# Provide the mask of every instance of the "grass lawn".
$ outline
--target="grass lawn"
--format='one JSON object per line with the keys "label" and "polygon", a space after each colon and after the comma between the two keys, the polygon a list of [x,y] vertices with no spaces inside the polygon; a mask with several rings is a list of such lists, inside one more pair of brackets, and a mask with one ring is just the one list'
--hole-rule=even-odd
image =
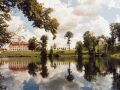
{"label": "grass lawn", "polygon": [[[40,52],[34,51],[5,51],[0,54],[0,55],[4,56],[13,57],[39,57],[40,56]],[[75,52],[75,50],[54,50],[54,53],[58,53],[61,55],[59,56],[67,57],[65,56],[69,57],[68,56],[76,57],[77,56]],[[116,59],[120,59],[120,52],[115,53],[111,54],[111,57]],[[88,55],[86,50],[83,50],[83,54],[84,52],[83,57],[83,58],[87,58],[90,56]],[[48,53],[49,55],[49,51],[47,51]]]}
{"label": "grass lawn", "polygon": [[120,53],[115,53],[111,55],[111,57],[116,59],[120,59]]}
{"label": "grass lawn", "polygon": [[40,55],[40,52],[32,51],[5,51],[0,54],[2,55],[11,57],[14,56],[18,56],[19,58],[19,56],[23,57],[27,57],[38,56]]}

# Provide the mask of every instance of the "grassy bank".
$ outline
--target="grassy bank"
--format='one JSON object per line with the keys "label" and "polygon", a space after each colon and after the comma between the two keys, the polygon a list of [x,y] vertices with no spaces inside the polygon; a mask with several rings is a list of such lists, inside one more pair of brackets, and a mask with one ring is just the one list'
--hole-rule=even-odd
{"label": "grassy bank", "polygon": [[[7,57],[39,57],[40,56],[40,52],[34,51],[5,51],[1,53],[0,56],[2,57],[6,56]],[[54,53],[58,53],[61,57],[76,57],[77,55],[76,56],[75,50],[54,50]],[[113,53],[111,54],[111,58],[120,59],[120,54],[118,51],[117,53]],[[88,52],[84,50],[83,53],[83,57],[88,57],[90,56],[86,53]],[[50,52],[48,51],[47,51],[48,53]]]}
{"label": "grassy bank", "polygon": [[[0,54],[2,56],[15,57],[33,57],[41,55],[40,54],[40,52],[34,51],[5,51]],[[76,50],[54,50],[54,53],[57,53],[61,56],[76,56],[75,51]],[[49,55],[49,51],[47,51],[48,53]]]}
{"label": "grassy bank", "polygon": [[111,55],[111,58],[120,59],[120,53],[115,53]]}
{"label": "grassy bank", "polygon": [[5,51],[1,53],[1,56],[14,57],[36,57],[40,55],[40,52],[32,51]]}

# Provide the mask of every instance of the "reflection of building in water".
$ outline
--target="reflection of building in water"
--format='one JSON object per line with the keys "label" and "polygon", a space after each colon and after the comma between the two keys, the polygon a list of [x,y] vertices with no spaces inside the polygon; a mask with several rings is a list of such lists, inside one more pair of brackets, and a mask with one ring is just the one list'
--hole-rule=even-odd
{"label": "reflection of building in water", "polygon": [[[69,50],[69,48],[65,47],[58,47],[53,49],[57,50]],[[75,48],[71,48],[71,50],[75,50]]]}
{"label": "reflection of building in water", "polygon": [[30,45],[26,42],[22,42],[24,41],[20,42],[11,42],[9,46],[10,50],[12,51],[16,51],[20,50],[25,51],[29,50],[28,45]]}
{"label": "reflection of building in water", "polygon": [[68,65],[69,65],[69,62],[52,62],[57,66]]}
{"label": "reflection of building in water", "polygon": [[[8,66],[10,70],[15,71],[24,71],[28,69],[28,65],[32,62],[28,60],[24,61],[16,61],[12,60],[14,61],[10,60],[0,60],[0,66],[6,64],[10,65]],[[69,62],[60,62],[56,61],[51,63],[50,62],[46,65],[49,67],[50,66],[54,67],[55,65],[55,67],[60,66],[65,66],[65,67],[69,65]]]}
{"label": "reflection of building in water", "polygon": [[9,69],[13,71],[23,71],[27,70],[27,67],[30,62],[31,64],[31,61],[22,61],[24,62],[16,61],[12,61],[4,60],[0,60],[0,65],[3,65],[8,63],[9,65]]}

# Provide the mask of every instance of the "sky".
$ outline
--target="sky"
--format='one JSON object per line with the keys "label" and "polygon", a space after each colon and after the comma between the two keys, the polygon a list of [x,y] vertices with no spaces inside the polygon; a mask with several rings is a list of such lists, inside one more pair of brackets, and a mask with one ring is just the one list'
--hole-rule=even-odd
{"label": "sky", "polygon": [[[85,32],[89,30],[94,32],[96,36],[100,35],[104,34],[102,35],[110,36],[110,31],[109,27],[110,23],[116,22],[120,22],[120,0],[37,0],[39,4],[40,3],[43,3],[45,7],[50,7],[54,9],[54,11],[49,15],[52,17],[56,18],[60,24],[58,28],[58,32],[57,37],[53,42],[52,37],[53,37],[51,33],[49,32],[45,32],[45,30],[44,29],[34,28],[32,26],[32,22],[28,21],[26,17],[25,18],[21,11],[16,8],[15,8],[11,11],[12,19],[9,23],[9,27],[8,30],[12,31],[17,32],[17,35],[22,36],[24,36],[25,37],[21,39],[24,41],[26,41],[33,37],[33,36],[40,40],[40,38],[43,34],[48,35],[49,38],[48,43],[48,47],[52,46],[55,42],[58,48],[59,47],[67,47],[67,39],[63,37],[67,31],[69,31],[73,32],[74,36],[71,40],[71,46],[73,49],[77,41],[83,41],[83,39],[82,37]],[[17,37],[13,37],[15,38]],[[14,40],[16,39],[12,39]]]}

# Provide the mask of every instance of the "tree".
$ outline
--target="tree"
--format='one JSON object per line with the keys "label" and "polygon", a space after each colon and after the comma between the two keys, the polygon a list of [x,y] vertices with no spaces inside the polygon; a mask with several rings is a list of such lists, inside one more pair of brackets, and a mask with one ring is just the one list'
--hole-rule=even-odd
{"label": "tree", "polygon": [[67,42],[67,43],[69,47],[69,51],[70,49],[71,40],[69,40],[73,37],[73,33],[70,31],[66,32],[66,33],[64,37],[68,39]]}
{"label": "tree", "polygon": [[5,1],[7,6],[9,6],[9,10],[11,6],[12,7],[13,7],[17,6],[18,8],[19,9],[24,12],[22,13],[27,17],[29,21],[33,21],[33,25],[34,27],[43,28],[46,30],[44,31],[49,31],[54,35],[53,39],[56,37],[57,29],[59,25],[58,21],[56,19],[49,16],[52,11],[53,13],[53,9],[51,8],[45,8],[43,5],[43,4],[37,2],[37,0],[2,0]]}
{"label": "tree", "polygon": [[112,44],[113,46],[116,42],[116,40],[117,38],[120,43],[120,23],[113,23],[110,25],[111,33],[111,38]]}
{"label": "tree", "polygon": [[103,49],[106,53],[108,50],[108,48],[107,37],[106,37],[103,35],[97,37],[97,42],[98,48],[97,49],[99,54],[102,50],[103,53]]}
{"label": "tree", "polygon": [[115,46],[113,45],[117,42],[115,42],[117,37],[117,31],[115,23],[112,23],[110,26],[111,34],[111,38],[112,46]]}
{"label": "tree", "polygon": [[7,28],[8,26],[6,22],[7,21],[11,20],[10,19],[10,15],[8,14],[9,10],[9,8],[6,4],[5,0],[0,0],[0,47],[1,47],[5,44],[10,42],[10,39],[12,36],[10,32],[8,32]]}
{"label": "tree", "polygon": [[47,44],[48,37],[46,35],[42,35],[40,40],[42,41],[41,45],[42,43],[42,48],[45,48],[46,50]]}
{"label": "tree", "polygon": [[83,36],[84,40],[84,45],[88,50],[89,54],[92,55],[95,53],[95,48],[97,44],[97,40],[93,32],[87,31],[86,31]]}
{"label": "tree", "polygon": [[35,50],[37,46],[37,39],[34,37],[33,37],[30,39],[29,39],[28,43],[29,41],[29,47],[28,45],[29,49],[30,50]]}
{"label": "tree", "polygon": [[47,56],[47,49],[46,51],[48,37],[45,35],[41,35],[43,36],[39,39],[43,42],[41,42],[42,47],[41,52],[41,59],[48,57]]}
{"label": "tree", "polygon": [[57,47],[57,46],[54,42],[53,49],[56,49]]}
{"label": "tree", "polygon": [[78,55],[79,57],[82,53],[82,51],[83,45],[81,41],[78,41],[76,44],[76,51],[75,51]]}

